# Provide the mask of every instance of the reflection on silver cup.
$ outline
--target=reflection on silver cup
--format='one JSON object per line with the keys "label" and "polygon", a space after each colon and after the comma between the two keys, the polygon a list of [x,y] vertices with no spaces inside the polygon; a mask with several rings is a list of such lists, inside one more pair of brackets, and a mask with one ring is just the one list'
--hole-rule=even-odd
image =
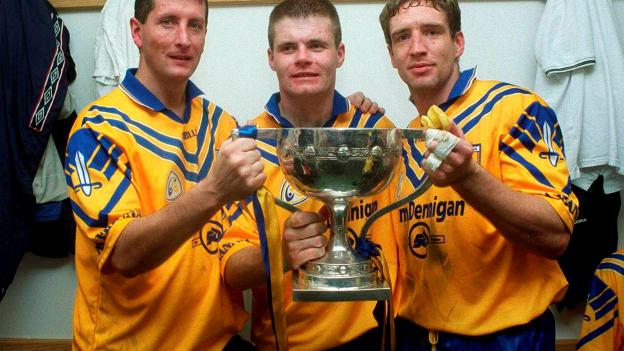
{"label": "reflection on silver cup", "polygon": [[370,259],[362,257],[351,248],[346,237],[346,217],[352,200],[377,193],[387,186],[391,179],[401,157],[401,133],[396,129],[291,128],[277,131],[277,151],[281,168],[290,184],[303,194],[323,201],[331,212],[331,233],[326,253],[322,258],[308,262],[294,274],[293,291],[293,299],[305,301],[381,300],[390,299],[390,289],[381,277]]}

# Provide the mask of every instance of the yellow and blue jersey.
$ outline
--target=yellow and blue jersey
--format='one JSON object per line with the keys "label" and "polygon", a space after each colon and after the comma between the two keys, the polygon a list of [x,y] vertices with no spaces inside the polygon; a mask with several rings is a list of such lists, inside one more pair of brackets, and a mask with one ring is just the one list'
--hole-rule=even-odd
{"label": "yellow and blue jersey", "polygon": [[[325,350],[341,345],[356,338],[377,325],[372,313],[377,301],[339,302],[292,302],[292,272],[284,273],[284,302],[287,332],[290,350]],[[267,176],[265,186],[275,197],[296,207],[302,211],[319,212],[323,206],[322,202],[305,196],[297,192],[287,181],[280,168],[276,150],[276,140],[259,139],[257,143],[262,156]],[[252,208],[244,212],[239,208],[231,213],[232,225],[220,243],[222,258],[221,268],[223,273],[231,256],[249,246],[260,247],[258,231]],[[386,117],[380,114],[363,114],[350,104],[345,98],[335,91],[334,95],[332,116],[323,127],[330,128],[394,128],[392,122]],[[274,350],[275,346],[266,288],[254,288],[253,308],[252,339],[260,350]],[[348,238],[353,241],[368,218],[378,210],[386,206],[396,198],[396,190],[392,191],[388,189],[376,195],[355,201],[347,215]],[[391,216],[387,215],[374,222],[370,232],[372,240],[381,245],[388,264],[392,281],[396,273],[396,248],[394,242]],[[265,107],[266,111],[252,121],[259,128],[288,128],[293,126],[279,111],[279,94],[275,93],[270,99]],[[280,230],[284,228],[284,222],[292,213],[278,206],[276,209]]]}
{"label": "yellow and blue jersey", "polygon": [[135,70],[129,70],[120,87],[86,107],[80,114],[71,131],[67,150],[66,175],[77,226],[76,245],[76,268],[78,283],[74,312],[74,345],[76,349],[97,349],[104,348],[157,350],[221,349],[233,335],[237,334],[247,317],[242,305],[242,295],[226,289],[222,283],[219,267],[218,243],[228,225],[222,212],[206,220],[206,224],[178,248],[176,252],[158,267],[132,278],[127,278],[112,269],[107,262],[124,228],[134,219],[148,215],[166,206],[207,176],[220,145],[237,125],[235,119],[213,103],[205,99],[202,92],[190,82],[186,88],[187,102],[184,116],[178,116],[167,108],[134,77]]}
{"label": "yellow and blue jersey", "polygon": [[619,298],[624,290],[624,250],[619,250],[602,261],[597,268],[591,285],[584,316],[579,339],[576,346],[578,350],[583,351],[624,350],[624,327],[619,315],[624,312],[623,307],[619,302]]}
{"label": "yellow and blue jersey", "polygon": [[[392,213],[401,229],[396,239],[399,250],[399,272],[395,297],[398,316],[431,330],[467,335],[484,335],[510,327],[527,323],[542,314],[550,304],[563,296],[567,283],[556,261],[548,259],[518,248],[506,240],[498,229],[450,187],[439,188],[432,185],[424,194]],[[570,231],[577,212],[578,203],[572,192],[570,180],[565,162],[563,139],[555,114],[542,99],[532,92],[507,83],[477,80],[474,69],[462,72],[447,101],[440,106],[461,129],[473,147],[473,156],[477,163],[495,177],[514,190],[542,198],[549,203]],[[403,198],[424,181],[425,175],[420,166],[425,148],[424,142],[408,141],[404,142],[404,171],[399,182]],[[419,119],[414,119],[409,127],[421,127]]]}

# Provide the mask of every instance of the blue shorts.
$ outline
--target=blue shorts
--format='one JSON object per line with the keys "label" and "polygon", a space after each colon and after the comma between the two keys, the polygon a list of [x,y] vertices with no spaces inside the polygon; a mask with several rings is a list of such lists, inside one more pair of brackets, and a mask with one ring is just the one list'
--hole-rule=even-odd
{"label": "blue shorts", "polygon": [[[436,345],[436,351],[456,350],[467,351],[555,351],[555,325],[554,318],[549,309],[543,314],[527,324],[509,328],[495,333],[479,336],[468,336],[438,332],[438,341]],[[399,317],[395,320],[397,344],[396,351],[431,351],[432,346],[429,340],[429,334],[428,330]]]}

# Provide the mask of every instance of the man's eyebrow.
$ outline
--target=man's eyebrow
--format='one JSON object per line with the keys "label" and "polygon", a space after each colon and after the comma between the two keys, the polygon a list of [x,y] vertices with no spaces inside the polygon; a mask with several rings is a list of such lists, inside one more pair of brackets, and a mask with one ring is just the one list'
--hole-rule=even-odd
{"label": "man's eyebrow", "polygon": [[397,29],[396,30],[390,33],[391,38],[392,37],[406,32],[410,32],[410,29],[406,27],[401,28]]}

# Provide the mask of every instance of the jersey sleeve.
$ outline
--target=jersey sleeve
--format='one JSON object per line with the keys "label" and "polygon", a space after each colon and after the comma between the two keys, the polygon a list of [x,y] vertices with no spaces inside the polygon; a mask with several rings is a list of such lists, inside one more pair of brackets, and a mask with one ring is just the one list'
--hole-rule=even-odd
{"label": "jersey sleeve", "polygon": [[79,235],[84,235],[92,242],[94,250],[98,252],[98,268],[102,271],[120,234],[128,224],[134,219],[141,216],[139,195],[132,181],[132,171],[129,167],[127,155],[106,136],[96,130],[88,128],[82,128],[75,131],[68,141],[65,171],[72,206]]}
{"label": "jersey sleeve", "polygon": [[622,350],[624,338],[621,321],[619,317],[622,312],[622,306],[619,302],[619,293],[623,291],[624,283],[622,279],[624,272],[624,255],[620,253],[612,255],[601,262],[597,269],[590,288],[579,339],[577,343],[577,350],[584,351]]}
{"label": "jersey sleeve", "polygon": [[228,218],[229,226],[219,244],[219,252],[221,273],[223,277],[229,260],[233,255],[247,247],[259,247],[260,243],[259,236],[250,197],[247,201],[240,201],[233,204],[226,208],[226,214]]}
{"label": "jersey sleeve", "polygon": [[516,190],[525,193],[540,196],[546,200],[554,209],[571,232],[578,210],[578,200],[572,192],[571,182],[565,160],[563,139],[560,127],[554,112],[542,99],[536,99],[520,112],[518,118],[508,131],[500,136],[498,148],[501,160],[501,172],[504,182]]}

